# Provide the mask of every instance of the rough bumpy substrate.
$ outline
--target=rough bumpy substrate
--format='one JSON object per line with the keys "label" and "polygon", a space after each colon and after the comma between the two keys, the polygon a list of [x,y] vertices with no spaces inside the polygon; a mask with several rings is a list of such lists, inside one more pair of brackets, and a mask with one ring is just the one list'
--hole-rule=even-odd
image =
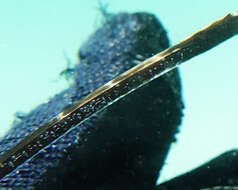
{"label": "rough bumpy substrate", "polygon": [[[151,189],[155,183],[171,142],[174,141],[174,136],[180,123],[182,106],[180,92],[180,85],[177,71],[167,75],[159,80],[155,81],[112,106],[100,115],[99,119],[93,124],[95,128],[87,138],[87,142],[84,142],[78,149],[70,151],[71,160],[67,161],[61,163],[59,168],[64,168],[59,171],[52,169],[47,175],[45,184],[52,183],[49,179],[51,175],[57,182],[52,185],[50,189],[57,186],[56,190],[61,187],[68,188],[76,185],[81,189]],[[111,18],[110,21],[92,35],[90,39],[82,47],[79,53],[80,59],[80,64],[77,68],[77,73],[76,77],[77,85],[88,89],[92,86],[98,86],[118,74],[134,65],[136,57],[148,57],[161,50],[168,47],[168,41],[164,30],[158,22],[151,14],[120,14]],[[109,72],[104,72],[106,67]],[[84,76],[87,80],[83,80]]]}
{"label": "rough bumpy substrate", "polygon": [[[26,189],[33,187],[37,189],[50,189],[115,190],[129,190],[133,189],[142,190],[148,190],[153,188],[170,146],[175,139],[175,135],[181,122],[183,105],[181,98],[181,89],[178,71],[174,70],[149,84],[116,103],[103,112],[95,116],[72,131],[64,137],[59,139],[35,157],[18,168],[18,172],[12,172],[0,181],[0,187],[10,187]],[[168,40],[165,31],[160,23],[153,15],[146,13],[137,13],[133,14],[121,13],[110,17],[107,23],[97,30],[81,48],[79,52],[80,62],[75,69],[75,84],[65,91],[57,95],[46,103],[39,106],[25,117],[20,124],[16,125],[0,143],[1,151],[6,150],[39,126],[46,122],[65,108],[112,79],[116,76],[132,67],[140,61],[168,47]]]}
{"label": "rough bumpy substrate", "polygon": [[189,172],[170,180],[170,181],[160,184],[156,190],[199,190],[203,188],[207,188],[217,186],[217,190],[219,186],[221,190],[222,190],[222,187],[227,187],[238,186],[238,149],[226,152],[203,165]]}

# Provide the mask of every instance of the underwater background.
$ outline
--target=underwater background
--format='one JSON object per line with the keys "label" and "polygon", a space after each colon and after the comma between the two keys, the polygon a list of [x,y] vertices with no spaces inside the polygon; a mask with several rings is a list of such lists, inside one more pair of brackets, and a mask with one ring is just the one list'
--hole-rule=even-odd
{"label": "underwater background", "polygon": [[[1,123],[0,132],[1,136],[5,133],[15,119],[14,115],[17,111],[19,116],[29,111],[63,89],[67,88],[68,83],[58,75],[67,65],[67,57],[73,63],[77,62],[77,53],[80,46],[89,36],[95,30],[102,25],[103,20],[99,10],[99,3],[95,0],[82,1],[78,0],[53,0],[49,1],[43,0],[10,0],[0,2],[0,80],[1,84],[0,103],[0,119]],[[237,72],[238,68],[237,54],[238,46],[238,35],[213,49],[186,62],[180,68],[185,106],[183,122],[176,141],[173,145],[161,175],[160,181],[167,180],[179,174],[195,167],[227,150],[238,147],[237,137],[238,127],[237,112],[238,102]],[[231,0],[219,2],[214,0],[208,1],[203,0],[195,1],[184,0],[180,1],[140,0],[119,0],[121,1],[113,0],[109,1],[101,1],[102,5],[108,5],[108,12],[130,11],[128,12],[143,11],[155,14],[166,28],[172,46],[200,29],[231,12],[237,11],[238,4],[237,0]]]}

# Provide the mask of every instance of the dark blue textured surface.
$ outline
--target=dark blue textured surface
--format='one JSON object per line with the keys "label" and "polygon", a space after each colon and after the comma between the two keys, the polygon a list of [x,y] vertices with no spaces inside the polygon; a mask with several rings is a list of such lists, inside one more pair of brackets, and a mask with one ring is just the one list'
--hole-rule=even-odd
{"label": "dark blue textured surface", "polygon": [[[80,62],[75,68],[75,83],[68,89],[56,95],[47,102],[40,105],[24,117],[20,123],[14,126],[0,142],[0,150],[1,154],[13,146],[18,142],[44,124],[62,111],[66,107],[90,93],[116,76],[137,64],[139,60],[146,58],[166,48],[168,44],[166,33],[162,27],[152,15],[146,14],[119,14],[110,18],[108,23],[94,33],[89,39],[81,48],[79,52]],[[74,129],[69,133],[52,144],[43,150],[37,155],[20,166],[14,171],[0,180],[0,185],[1,189],[7,188],[11,188],[15,189],[19,188],[28,189],[34,188],[36,184],[40,184],[42,180],[42,176],[47,176],[47,173],[50,168],[57,168],[59,164],[62,160],[66,160],[70,161],[71,153],[88,138],[81,139],[80,136],[90,133],[90,129],[95,127],[99,116],[95,116]],[[178,109],[182,109],[179,79],[176,70],[163,77],[169,87],[174,95],[175,103]],[[170,103],[169,98],[166,104]]]}

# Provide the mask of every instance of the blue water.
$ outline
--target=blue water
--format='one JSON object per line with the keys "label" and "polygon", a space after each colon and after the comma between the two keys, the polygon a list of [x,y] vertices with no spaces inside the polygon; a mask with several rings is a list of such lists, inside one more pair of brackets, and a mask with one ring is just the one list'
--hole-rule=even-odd
{"label": "blue water", "polygon": [[[10,0],[0,2],[0,79],[1,83],[0,104],[0,117],[1,121],[0,136],[5,133],[14,119],[14,113],[18,111],[26,113],[36,106],[63,89],[69,85],[63,80],[59,79],[59,73],[66,67],[66,60],[63,54],[64,50],[72,62],[76,62],[78,49],[91,33],[102,24],[97,1],[93,0],[84,1],[74,0],[53,0],[49,1],[43,0]],[[195,167],[220,153],[232,148],[238,147],[236,137],[238,130],[237,126],[238,122],[237,117],[238,98],[237,75],[238,66],[237,62],[238,36],[229,40],[208,52],[193,59],[180,67],[183,85],[183,92],[186,109],[181,131],[177,137],[178,141],[172,148],[161,176],[161,181],[166,180],[180,173]],[[221,1],[223,2],[205,0],[195,1],[186,0],[176,1],[169,0],[165,1],[153,0],[142,1],[134,0],[111,0],[108,9],[113,12],[124,11],[146,11],[156,14],[167,30],[172,44],[176,44],[193,33],[229,13],[235,11],[238,4],[237,0]]]}

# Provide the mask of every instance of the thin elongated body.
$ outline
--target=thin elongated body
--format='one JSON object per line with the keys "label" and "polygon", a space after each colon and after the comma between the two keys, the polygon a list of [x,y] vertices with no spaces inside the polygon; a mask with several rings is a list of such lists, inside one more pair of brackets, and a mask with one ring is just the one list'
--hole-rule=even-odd
{"label": "thin elongated body", "polygon": [[30,135],[25,138],[15,146],[4,153],[0,158],[0,178],[2,178],[25,161],[33,157],[41,150],[60,137],[66,134],[78,125],[86,120],[91,116],[96,113],[103,110],[118,100],[142,86],[175,68],[183,62],[206,51],[238,33],[238,13],[230,14],[178,44],[146,60],[142,63],[125,72],[96,90],[69,108],[66,109],[46,124],[40,127]]}

